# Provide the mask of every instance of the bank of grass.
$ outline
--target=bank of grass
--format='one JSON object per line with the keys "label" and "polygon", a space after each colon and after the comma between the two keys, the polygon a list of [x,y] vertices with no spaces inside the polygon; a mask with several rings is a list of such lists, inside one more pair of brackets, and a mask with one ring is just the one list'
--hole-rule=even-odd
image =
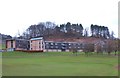
{"label": "bank of grass", "polygon": [[71,52],[53,52],[37,53],[33,53],[15,52],[6,52],[2,53],[2,58],[3,72],[3,76],[117,76],[118,74],[117,66],[118,62],[118,58],[117,56],[104,54],[103,55],[91,54],[88,56],[87,56],[83,53],[78,53],[77,56]]}

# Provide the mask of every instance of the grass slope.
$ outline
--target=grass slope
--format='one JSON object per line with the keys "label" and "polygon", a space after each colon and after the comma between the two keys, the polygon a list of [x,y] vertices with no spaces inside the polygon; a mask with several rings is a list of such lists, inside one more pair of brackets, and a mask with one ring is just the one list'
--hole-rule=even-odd
{"label": "grass slope", "polygon": [[3,69],[2,74],[3,72],[3,76],[116,76],[118,75],[118,71],[116,67],[118,63],[117,56],[110,56],[103,54],[105,55],[98,55],[94,54],[89,56],[85,56],[83,53],[79,53],[78,56],[73,55],[71,52],[62,52],[56,53],[58,52],[35,53],[31,53],[13,52],[6,52],[2,54],[3,58],[2,61]]}

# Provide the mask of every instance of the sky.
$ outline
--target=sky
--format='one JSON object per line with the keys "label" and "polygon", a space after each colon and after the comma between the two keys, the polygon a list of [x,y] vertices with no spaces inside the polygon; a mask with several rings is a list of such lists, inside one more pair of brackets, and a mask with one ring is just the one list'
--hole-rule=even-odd
{"label": "sky", "polygon": [[59,24],[63,24],[69,22],[73,23],[77,23],[82,24],[84,28],[90,27],[91,24],[95,24],[103,26],[107,26],[109,28],[110,32],[113,31],[114,31],[115,35],[115,37],[118,37],[118,1],[120,0],[0,0],[0,33],[5,34],[7,34],[13,36],[17,36],[18,32],[21,34],[27,29],[30,25],[37,24],[40,22],[44,22],[49,21],[53,22],[59,25]]}

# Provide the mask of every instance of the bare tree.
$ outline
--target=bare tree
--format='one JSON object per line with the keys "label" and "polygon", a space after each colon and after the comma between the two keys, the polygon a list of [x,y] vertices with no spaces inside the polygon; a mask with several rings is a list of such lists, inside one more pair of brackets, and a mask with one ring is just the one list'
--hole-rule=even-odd
{"label": "bare tree", "polygon": [[88,57],[88,53],[90,52],[94,52],[94,44],[90,43],[85,43],[84,46],[83,50]]}
{"label": "bare tree", "polygon": [[72,45],[71,46],[70,51],[74,53],[72,54],[75,54],[77,56],[78,49],[77,48],[74,44]]}

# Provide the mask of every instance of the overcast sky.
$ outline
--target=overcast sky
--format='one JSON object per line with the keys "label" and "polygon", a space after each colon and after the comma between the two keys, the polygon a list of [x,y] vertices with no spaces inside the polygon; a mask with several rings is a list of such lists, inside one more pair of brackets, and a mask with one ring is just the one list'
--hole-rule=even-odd
{"label": "overcast sky", "polygon": [[80,23],[85,27],[83,28],[90,27],[91,24],[95,24],[105,26],[107,26],[110,30],[111,31],[113,30],[116,37],[118,34],[118,1],[120,0],[0,0],[0,33],[7,34],[13,36],[17,35],[19,29],[20,34],[27,29],[30,25],[35,24],[39,24],[37,23],[42,22],[49,21],[57,23],[55,24],[60,24],[68,22],[75,23]]}

